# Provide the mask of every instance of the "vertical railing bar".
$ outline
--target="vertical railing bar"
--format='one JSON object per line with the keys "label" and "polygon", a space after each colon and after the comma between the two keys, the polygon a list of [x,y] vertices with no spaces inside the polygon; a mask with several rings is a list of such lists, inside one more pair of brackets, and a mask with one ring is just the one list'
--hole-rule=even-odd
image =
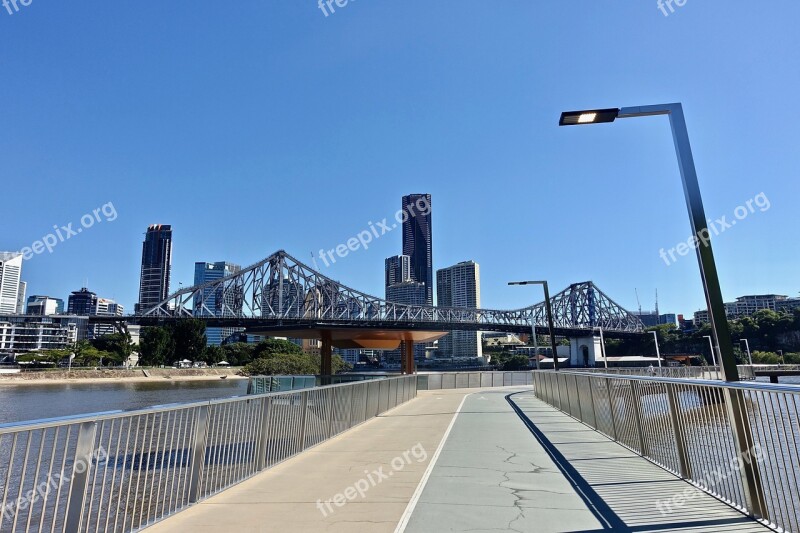
{"label": "vertical railing bar", "polygon": [[[197,485],[198,491],[197,498],[199,499],[202,494],[209,494],[209,491],[213,491],[217,480],[221,464],[219,459],[221,451],[220,440],[220,428],[224,423],[224,406],[217,404],[208,404],[207,421],[208,431],[206,439],[206,450],[203,456],[204,465],[203,470],[204,477],[202,485]],[[206,464],[206,457],[209,459]]]}
{"label": "vertical railing bar", "polygon": [[[780,452],[781,460],[783,467],[785,479],[781,479],[781,487],[788,490],[780,490],[784,493],[788,491],[789,495],[789,501],[793,503],[797,501],[794,497],[795,495],[791,487],[797,487],[798,483],[795,470],[786,464],[786,455],[782,445],[777,448]],[[789,438],[786,431],[785,420],[780,404],[780,400],[777,394],[768,393],[775,417],[780,421],[780,430],[783,435],[782,443],[789,443]],[[797,524],[793,520],[794,514],[788,512],[793,506],[787,506],[787,520],[786,525],[790,525],[794,531],[798,530]],[[790,474],[795,483],[789,482]],[[778,407],[775,406],[775,400],[778,400]]]}
{"label": "vertical railing bar", "polygon": [[70,482],[70,489],[67,501],[67,511],[64,528],[66,533],[78,533],[80,530],[84,507],[85,499],[91,466],[91,459],[81,473],[76,469],[80,462],[91,455],[98,424],[93,421],[81,423],[76,444],[73,466],[73,473]]}
{"label": "vertical railing bar", "polygon": [[[141,528],[144,511],[145,498],[145,494],[147,491],[147,483],[148,475],[150,475],[150,465],[152,457],[153,442],[156,432],[156,419],[159,414],[157,413],[153,413],[151,419],[149,430],[149,442],[147,446],[147,451],[143,483],[140,483],[141,479],[142,461],[140,461],[140,475],[137,479],[137,497],[140,489],[141,489],[141,502],[139,506],[138,524],[137,529]],[[149,493],[146,500],[150,501]],[[143,447],[143,454],[144,452],[144,445]]]}
{"label": "vertical railing bar", "polygon": [[[161,432],[164,438],[160,446],[161,461],[158,474],[156,504],[152,518],[150,512],[150,506],[148,503],[148,521],[157,519],[163,512],[163,506],[166,499],[166,492],[162,495],[162,491],[164,479],[165,463],[167,464],[167,442],[170,436],[170,428],[174,432],[175,421],[173,415],[177,418],[178,410],[173,411],[168,411],[166,424],[163,424],[163,416],[162,419]],[[161,508],[159,511],[159,504]]]}
{"label": "vertical railing bar", "polygon": [[[775,489],[776,485],[775,474],[774,469],[770,463],[769,467],[764,469],[765,477],[767,482],[761,485],[763,488],[767,489],[763,494],[765,504],[763,509],[764,517],[775,523],[781,522],[783,515],[781,511],[782,506],[780,502],[780,496]],[[770,433],[767,428],[770,428],[769,419],[764,410],[764,397],[763,393],[759,391],[757,405],[758,420],[761,431],[759,436],[763,438],[765,445],[768,438],[770,444],[769,449],[774,450]]]}
{"label": "vertical railing bar", "polygon": [[[91,488],[89,496],[88,507],[85,518],[88,531],[88,525],[91,521],[91,517],[95,492],[97,485],[97,478],[100,470],[98,462],[96,467],[93,468],[93,476],[90,484]],[[99,428],[97,432],[97,439],[98,447],[102,449],[102,441],[106,425],[106,420],[102,420]],[[97,457],[96,450],[92,449],[90,462],[93,461],[94,457]],[[100,504],[103,502],[99,502],[97,512],[99,517],[101,510]]]}
{"label": "vertical railing bar", "polygon": [[[72,433],[73,426],[69,425],[66,432],[61,463],[61,468],[58,474],[60,480],[64,478],[64,474],[66,467],[67,456],[69,452],[69,444]],[[61,489],[64,484],[59,482],[56,497],[56,503],[55,501],[56,508],[54,512],[54,518],[51,527],[51,533],[55,532],[55,527],[57,522],[56,517],[56,513],[58,512],[61,500]],[[66,527],[66,519],[62,524],[62,531],[64,531]]]}
{"label": "vertical railing bar", "polygon": [[[99,502],[98,503],[98,510],[95,522],[95,531],[99,531],[100,520],[102,515],[102,505],[105,499],[105,494],[107,483],[108,470],[110,459],[110,451],[112,448],[112,443],[114,434],[114,430],[116,426],[116,419],[112,419],[109,431],[107,443],[108,448],[104,450],[104,455],[105,463],[103,475]],[[110,507],[106,509],[106,515],[109,515]],[[110,502],[111,493],[109,493],[109,504]],[[112,484],[112,490],[113,488],[113,482]]]}
{"label": "vertical railing bar", "polygon": [[[37,456],[36,467],[33,479],[33,490],[37,490],[37,480],[38,482],[42,461],[41,461],[44,448],[47,432],[47,428],[42,429]],[[29,502],[28,510],[28,514],[26,522],[25,531],[30,531],[30,525],[35,502]],[[42,514],[44,514],[44,508],[42,504]]]}
{"label": "vertical railing bar", "polygon": [[[147,505],[147,513],[144,515],[144,505],[145,493],[142,494],[142,504],[140,513],[139,524],[140,529],[144,518],[144,524],[148,523],[152,504],[152,496],[155,484],[158,450],[158,446],[161,431],[164,421],[164,414],[163,412],[158,415],[158,423],[156,423],[156,417],[154,414],[151,430],[151,436],[148,454],[147,467],[143,489],[146,491]],[[150,486],[149,490],[146,489],[148,472],[150,475]],[[155,441],[155,454],[153,451],[153,445]],[[152,473],[151,470],[151,462],[152,464]]]}
{"label": "vertical railing bar", "polygon": [[[22,464],[22,471],[19,483],[18,496],[21,500],[24,494],[25,478],[27,471],[28,461],[30,450],[31,442],[33,438],[33,430],[26,430],[25,433],[26,437],[25,452]],[[18,520],[20,516],[19,509],[17,507],[12,525],[12,533],[15,533]],[[12,468],[11,464],[8,468]]]}
{"label": "vertical railing bar", "polygon": [[681,476],[686,479],[691,478],[691,472],[686,451],[686,442],[684,434],[684,430],[679,417],[680,408],[678,395],[676,394],[675,385],[670,383],[665,384],[669,410],[673,428],[673,437],[674,439],[679,472]]}
{"label": "vertical railing bar", "polygon": [[[48,483],[48,487],[43,497],[42,512],[40,517],[38,531],[41,532],[44,526],[44,521],[47,510],[47,505],[51,489],[50,484],[52,479],[52,475],[55,459],[59,434],[60,434],[61,426],[57,426],[54,433],[50,458],[48,465],[48,474],[46,478]],[[54,523],[57,515],[57,505],[53,510],[53,521]]]}
{"label": "vertical railing bar", "polygon": [[175,447],[175,441],[176,431],[179,435],[183,422],[184,409],[175,410],[175,414],[171,429],[171,433],[169,441],[169,459],[167,462],[167,467],[168,477],[164,484],[164,496],[161,500],[161,508],[160,515],[162,517],[171,512],[171,508],[174,495],[174,486],[176,478],[178,478],[178,468],[176,468],[177,455],[177,451]]}
{"label": "vertical railing bar", "polygon": [[221,485],[213,492],[216,492],[230,485],[230,480],[233,469],[234,471],[235,451],[234,441],[235,435],[235,428],[237,427],[239,412],[238,406],[233,403],[227,403],[226,422],[227,429],[222,433],[221,437],[223,440],[223,460],[224,470],[221,471]]}
{"label": "vertical railing bar", "polygon": [[[116,507],[115,512],[114,531],[116,531],[119,517],[120,515],[120,504],[122,500],[122,490],[125,479],[125,474],[128,464],[128,455],[131,432],[134,418],[130,417],[127,420],[127,431],[125,451],[123,457],[122,471],[120,475],[120,482]],[[139,417],[137,415],[137,433],[138,431],[138,421]],[[123,518],[123,531],[125,522]],[[132,458],[131,460],[131,471],[132,469]],[[119,455],[119,449],[116,454]],[[127,507],[127,500],[126,502],[126,509]],[[125,516],[126,512],[122,514]]]}
{"label": "vertical railing bar", "polygon": [[190,436],[195,434],[195,430],[198,408],[192,408],[185,413],[184,431],[183,444],[181,448],[181,466],[183,470],[183,477],[180,490],[181,492],[180,500],[176,499],[176,511],[189,503],[189,491],[192,469],[190,465],[191,456],[190,455],[193,450],[191,447],[193,444],[190,440]]}
{"label": "vertical railing bar", "polygon": [[197,408],[194,424],[193,450],[191,468],[191,476],[189,488],[189,503],[194,503],[198,501],[202,483],[201,475],[203,472],[203,466],[205,462],[206,450],[206,441],[208,437],[208,430],[211,405],[204,405]]}

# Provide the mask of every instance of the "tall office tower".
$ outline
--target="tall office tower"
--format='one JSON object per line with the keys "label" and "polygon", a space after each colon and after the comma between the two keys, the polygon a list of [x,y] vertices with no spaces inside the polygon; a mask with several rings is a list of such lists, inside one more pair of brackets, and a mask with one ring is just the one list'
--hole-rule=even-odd
{"label": "tall office tower", "polygon": [[38,295],[32,295],[27,300],[27,307],[26,314],[31,315],[43,316],[64,314],[64,301],[61,299]]}
{"label": "tall office tower", "polygon": [[409,256],[405,255],[400,255],[391,257],[385,259],[385,287],[388,300],[388,288],[393,285],[412,281],[411,266],[411,261]]}
{"label": "tall office tower", "polygon": [[0,314],[15,314],[18,310],[18,298],[20,286],[20,280],[22,267],[23,255],[17,252],[0,252]]}
{"label": "tall office tower", "polygon": [[[26,310],[26,297],[27,283],[20,280],[18,292],[17,309],[17,314],[24,314]],[[62,302],[62,307],[61,311],[63,314],[63,299]]]}
{"label": "tall office tower", "polygon": [[412,280],[426,284],[426,305],[433,305],[432,229],[431,220],[431,194],[412,194],[402,197],[402,209],[405,213],[403,225],[403,254],[410,257]]}
{"label": "tall office tower", "polygon": [[[212,316],[219,317],[236,315],[241,306],[241,296],[234,291],[223,294],[221,288],[209,288],[201,291],[195,298],[193,303],[195,316]],[[199,285],[221,279],[241,271],[241,266],[222,261],[220,262],[195,262],[194,284]],[[210,327],[206,329],[207,342],[208,346],[220,346],[224,340],[241,329],[231,328]]]}
{"label": "tall office tower", "polygon": [[[444,269],[437,270],[437,306],[445,307],[480,308],[480,280],[479,265],[473,261],[465,261]],[[448,335],[439,340],[439,355],[445,357],[482,357],[482,346],[479,332],[469,331],[452,331]]]}
{"label": "tall office tower", "polygon": [[77,291],[73,291],[68,298],[68,314],[72,315],[85,316],[94,315],[96,312],[98,299],[96,293],[93,292],[84,287]]}
{"label": "tall office tower", "polygon": [[172,244],[172,232],[171,225],[163,225],[159,224],[149,226],[143,244],[140,283],[139,301],[135,307],[135,312],[138,313],[156,305],[167,298],[169,294]]}

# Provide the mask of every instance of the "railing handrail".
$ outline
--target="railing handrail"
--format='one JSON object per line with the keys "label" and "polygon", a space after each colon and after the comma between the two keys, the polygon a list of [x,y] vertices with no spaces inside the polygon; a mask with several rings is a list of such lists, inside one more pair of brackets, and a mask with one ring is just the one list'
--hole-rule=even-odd
{"label": "railing handrail", "polygon": [[[350,386],[366,382],[365,380],[349,382],[285,391],[235,396],[190,402],[179,402],[150,406],[141,408],[106,411],[23,421],[12,422],[0,424],[0,435],[11,432],[51,428],[66,424],[78,424],[84,422],[98,422],[132,416],[153,414],[242,401],[254,400],[269,397],[275,397],[285,395],[295,395],[301,392]],[[399,379],[407,377],[407,375],[397,375],[386,379]]]}
{"label": "railing handrail", "polygon": [[[708,380],[696,378],[680,378],[623,374],[619,374],[600,372],[588,372],[576,370],[559,370],[558,373],[565,374],[575,374],[587,376],[642,381],[652,381],[664,383],[703,385],[718,388],[733,388],[745,390],[754,390],[771,392],[786,392],[796,394],[800,394],[800,386],[775,384],[763,382],[746,381],[729,382],[717,380]],[[554,373],[557,371],[551,370],[541,370],[538,372],[549,373]]]}

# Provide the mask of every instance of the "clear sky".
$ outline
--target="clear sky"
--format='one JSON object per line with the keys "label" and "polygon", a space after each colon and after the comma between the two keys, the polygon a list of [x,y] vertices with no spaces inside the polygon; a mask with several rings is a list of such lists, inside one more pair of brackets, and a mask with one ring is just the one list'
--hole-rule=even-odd
{"label": "clear sky", "polygon": [[[11,15],[0,6],[0,197],[0,250],[21,250],[59,226],[79,227],[81,216],[112,202],[117,219],[102,221],[26,262],[22,271],[30,293],[64,297],[84,284],[102,296],[115,298],[130,311],[137,298],[142,235],[152,222],[174,225],[173,286],[192,284],[193,262],[226,260],[247,265],[281,248],[305,262],[395,213],[403,193],[430,192],[433,198],[434,267],[439,268],[472,258],[481,265],[483,307],[515,309],[542,299],[534,287],[507,287],[509,280],[547,278],[554,292],[573,282],[591,280],[622,305],[635,310],[637,287],[644,308],[651,308],[657,288],[662,312],[691,313],[704,305],[696,260],[691,253],[669,265],[658,255],[691,236],[667,118],[653,117],[582,128],[557,128],[561,110],[683,102],[708,217],[733,219],[736,208],[764,192],[770,209],[757,208],[713,240],[725,299],[752,293],[798,294],[798,209],[800,42],[798,1],[690,0],[665,17],[654,0],[598,1],[355,0],[325,17],[315,0],[120,2],[33,2]],[[383,258],[401,252],[401,233],[394,230],[328,268],[317,261],[323,272],[362,291],[383,295]]]}

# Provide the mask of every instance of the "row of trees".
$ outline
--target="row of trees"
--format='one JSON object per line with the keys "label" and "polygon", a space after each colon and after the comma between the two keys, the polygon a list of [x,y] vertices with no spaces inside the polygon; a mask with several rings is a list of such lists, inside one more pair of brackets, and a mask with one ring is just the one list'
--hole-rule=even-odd
{"label": "row of trees", "polygon": [[[235,343],[219,346],[206,346],[205,322],[199,320],[189,319],[161,327],[149,327],[143,329],[140,344],[140,364],[148,366],[170,365],[179,360],[186,359],[195,362],[201,361],[211,365],[225,361],[230,365],[244,367],[243,373],[249,375],[306,374],[317,374],[320,369],[320,357],[303,352],[300,347],[289,341],[278,339],[268,339],[257,344]],[[338,356],[333,356],[333,372],[337,373],[351,367]]]}
{"label": "row of trees", "polygon": [[[785,363],[800,363],[800,309],[796,309],[793,313],[781,313],[769,310],[760,310],[751,316],[728,321],[736,357],[740,363],[747,363],[746,349],[741,339],[748,339],[752,353],[754,362],[772,364],[781,362],[785,359]],[[649,329],[657,332],[661,354],[702,354],[710,364],[711,358],[709,343],[705,336],[711,335],[710,324],[705,324],[691,332],[685,332],[670,324]],[[627,339],[606,339],[606,351],[609,356],[642,355],[655,355],[655,346],[651,335]]]}
{"label": "row of trees", "polygon": [[117,366],[127,360],[136,347],[131,341],[130,335],[126,333],[114,333],[90,341],[82,340],[65,349],[49,350],[17,356],[17,361],[34,363],[57,364],[63,361],[68,361],[72,358],[72,366]]}

